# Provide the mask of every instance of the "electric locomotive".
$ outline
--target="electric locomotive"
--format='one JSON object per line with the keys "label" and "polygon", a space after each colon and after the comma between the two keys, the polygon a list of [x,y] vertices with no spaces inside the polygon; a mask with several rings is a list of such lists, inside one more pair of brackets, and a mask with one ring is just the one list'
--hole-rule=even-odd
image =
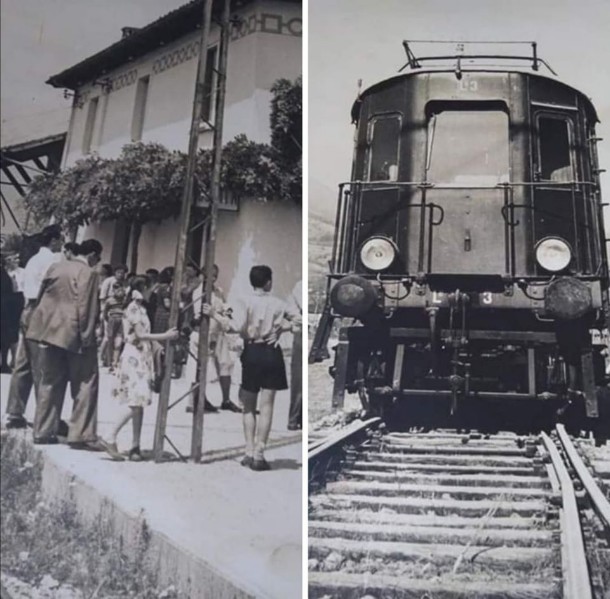
{"label": "electric locomotive", "polygon": [[[547,65],[537,54],[535,43],[529,56],[503,56],[464,54],[416,58],[408,42],[403,42],[408,58],[407,71],[360,92],[351,112],[356,131],[351,180],[340,185],[335,235],[326,306],[311,349],[310,363],[324,359],[333,318],[352,319],[351,324],[341,328],[331,373],[334,377],[333,405],[342,407],[345,392],[358,393],[366,412],[379,414],[394,425],[425,427],[454,426],[529,431],[547,428],[559,417],[576,428],[592,430],[601,437],[608,436],[608,383],[604,358],[607,348],[592,339],[606,331],[610,319],[608,263],[596,146],[596,109],[584,94],[540,70]],[[495,63],[525,61],[523,67],[488,65],[491,58]],[[441,59],[443,66],[427,67],[426,62]]]}

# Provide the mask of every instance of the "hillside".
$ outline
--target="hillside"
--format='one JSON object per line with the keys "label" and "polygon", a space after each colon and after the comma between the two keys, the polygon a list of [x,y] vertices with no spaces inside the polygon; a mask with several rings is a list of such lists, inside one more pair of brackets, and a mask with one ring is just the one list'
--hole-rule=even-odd
{"label": "hillside", "polygon": [[310,311],[317,312],[321,307],[320,305],[323,300],[326,281],[325,275],[329,272],[329,261],[331,257],[334,231],[334,224],[329,218],[310,211],[309,216],[308,232],[309,246],[308,254],[309,272],[309,295],[310,293],[309,305]]}

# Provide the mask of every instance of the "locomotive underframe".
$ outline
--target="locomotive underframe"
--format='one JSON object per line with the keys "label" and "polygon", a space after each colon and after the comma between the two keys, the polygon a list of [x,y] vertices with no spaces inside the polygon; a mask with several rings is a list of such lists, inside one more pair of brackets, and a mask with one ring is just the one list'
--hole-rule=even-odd
{"label": "locomotive underframe", "polygon": [[[602,345],[592,345],[589,328],[604,326],[593,313],[582,319],[567,323],[542,320],[530,310],[471,310],[462,314],[452,306],[428,306],[424,308],[401,309],[389,316],[377,312],[361,325],[341,328],[335,358],[333,403],[337,408],[343,405],[345,391],[359,394],[364,409],[402,426],[437,426],[444,419],[447,424],[481,428],[492,427],[494,422],[525,431],[546,429],[563,416],[573,426],[594,431],[604,438],[609,437],[610,409]],[[388,412],[400,412],[400,417],[389,417]],[[423,329],[422,320],[429,325]]]}

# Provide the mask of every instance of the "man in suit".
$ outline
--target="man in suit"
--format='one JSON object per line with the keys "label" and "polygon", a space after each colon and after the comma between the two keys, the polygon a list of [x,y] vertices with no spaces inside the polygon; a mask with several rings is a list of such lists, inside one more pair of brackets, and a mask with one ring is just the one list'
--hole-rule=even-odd
{"label": "man in suit", "polygon": [[95,330],[99,314],[99,284],[98,275],[92,268],[99,261],[102,250],[101,244],[93,239],[82,242],[73,260],[59,262],[49,268],[43,281],[37,305],[32,314],[26,335],[27,339],[38,344],[39,387],[34,424],[34,443],[49,444],[58,442],[59,423],[67,385],[69,381],[74,404],[69,429],[68,444],[75,449],[96,449],[97,406],[99,378]]}
{"label": "man in suit", "polygon": [[19,326],[21,333],[10,384],[7,407],[7,421],[6,428],[25,428],[27,424],[24,414],[33,383],[36,391],[38,380],[36,362],[38,350],[37,344],[29,342],[25,339],[25,334],[40,291],[41,284],[49,267],[61,260],[61,249],[63,238],[61,227],[57,225],[48,225],[37,237],[41,245],[37,253],[28,260],[23,274],[25,306],[22,312]]}

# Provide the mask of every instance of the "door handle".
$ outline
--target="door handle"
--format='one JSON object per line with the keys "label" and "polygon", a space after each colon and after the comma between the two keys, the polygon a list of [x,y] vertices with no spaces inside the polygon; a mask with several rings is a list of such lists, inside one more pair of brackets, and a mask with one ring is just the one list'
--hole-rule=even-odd
{"label": "door handle", "polygon": [[471,251],[472,241],[470,230],[471,229],[466,229],[464,235],[464,251],[468,252]]}

